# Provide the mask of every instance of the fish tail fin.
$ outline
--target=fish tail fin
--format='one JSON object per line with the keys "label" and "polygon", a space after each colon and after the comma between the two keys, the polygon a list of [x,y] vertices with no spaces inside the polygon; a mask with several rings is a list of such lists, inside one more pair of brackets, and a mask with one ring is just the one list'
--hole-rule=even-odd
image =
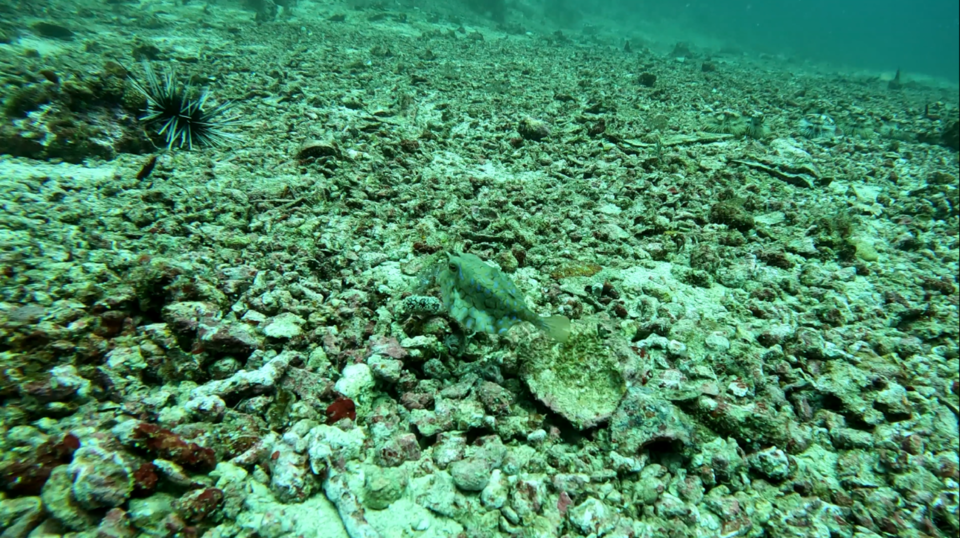
{"label": "fish tail fin", "polygon": [[543,330],[553,339],[561,343],[565,342],[569,337],[571,330],[571,323],[568,317],[559,315],[547,317],[541,317],[538,324],[539,328]]}

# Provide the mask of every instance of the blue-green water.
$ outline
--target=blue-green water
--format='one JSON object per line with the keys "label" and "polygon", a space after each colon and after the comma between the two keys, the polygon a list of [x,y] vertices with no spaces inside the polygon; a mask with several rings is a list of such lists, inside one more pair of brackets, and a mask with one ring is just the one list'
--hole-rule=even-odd
{"label": "blue-green water", "polygon": [[701,32],[726,39],[733,43],[763,51],[794,54],[800,57],[864,68],[890,70],[898,68],[956,80],[960,63],[958,33],[960,25],[960,3],[947,0],[904,1],[890,0],[869,1],[865,0],[776,0],[768,1],[720,0],[683,2],[649,2],[642,4],[655,12],[662,10],[665,17],[675,17]]}
{"label": "blue-green water", "polygon": [[785,55],[852,68],[892,71],[898,68],[955,81],[960,75],[960,3],[948,0],[903,1],[893,0],[868,1],[864,0],[716,0],[668,1],[646,0],[600,0],[580,2],[545,0],[541,5],[545,13],[566,13],[565,17],[556,17],[574,28],[586,19],[602,21],[625,32],[636,26],[674,25],[682,32],[688,32],[690,38],[707,37],[719,39],[728,45],[758,52]]}
{"label": "blue-green water", "polygon": [[946,538],[960,535],[960,235],[960,107],[955,4],[783,2],[590,2],[527,0],[0,0],[0,531],[3,537],[392,538]]}

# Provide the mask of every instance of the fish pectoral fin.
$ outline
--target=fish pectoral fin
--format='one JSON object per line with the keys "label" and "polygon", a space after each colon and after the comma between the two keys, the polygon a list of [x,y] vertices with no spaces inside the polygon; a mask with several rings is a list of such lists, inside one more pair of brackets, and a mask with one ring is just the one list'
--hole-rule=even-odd
{"label": "fish pectoral fin", "polygon": [[553,339],[561,343],[565,342],[569,338],[571,330],[571,321],[566,317],[559,314],[554,316],[540,318],[539,326],[543,330]]}

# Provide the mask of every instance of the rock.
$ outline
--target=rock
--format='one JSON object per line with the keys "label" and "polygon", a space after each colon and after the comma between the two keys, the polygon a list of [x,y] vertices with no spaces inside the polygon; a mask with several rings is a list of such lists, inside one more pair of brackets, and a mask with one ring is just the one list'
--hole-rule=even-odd
{"label": "rock", "polygon": [[218,422],[224,415],[226,408],[225,402],[219,397],[215,395],[204,395],[192,399],[184,404],[184,408],[194,416],[198,420],[210,422]]}
{"label": "rock", "polygon": [[410,355],[411,359],[422,361],[433,356],[438,355],[444,351],[445,345],[432,335],[421,335],[401,340],[400,344]]}
{"label": "rock", "polygon": [[0,500],[0,529],[4,529],[1,538],[24,538],[40,523],[44,513],[40,497],[32,496]]}
{"label": "rock", "polygon": [[487,435],[476,439],[469,448],[468,456],[473,457],[480,458],[490,462],[492,466],[496,468],[502,466],[508,453],[507,449],[498,435]]}
{"label": "rock", "polygon": [[830,439],[833,446],[839,449],[872,449],[874,445],[873,433],[846,427],[836,427],[830,429]]}
{"label": "rock", "polygon": [[215,513],[220,507],[224,498],[223,490],[213,487],[191,490],[178,499],[175,504],[176,509],[188,523],[198,523],[205,520]]}
{"label": "rock", "polygon": [[694,475],[690,475],[677,485],[677,492],[682,499],[687,501],[694,505],[699,503],[703,499],[705,488],[704,490],[702,479],[699,477]]}
{"label": "rock", "polygon": [[74,497],[80,505],[87,509],[111,508],[119,506],[128,499],[133,490],[133,479],[119,454],[105,450],[94,445],[80,447],[74,454],[73,460],[69,466],[69,470],[73,478],[72,492]]}
{"label": "rock", "polygon": [[83,508],[73,497],[72,492],[73,478],[67,465],[62,465],[55,468],[44,486],[41,495],[45,510],[65,528],[80,532],[91,529],[95,526],[98,518]]}
{"label": "rock", "polygon": [[322,346],[318,346],[310,352],[306,365],[309,370],[314,372],[325,373],[331,367],[331,362],[326,352]]}
{"label": "rock", "polygon": [[200,341],[205,349],[213,352],[247,354],[261,347],[262,343],[254,327],[241,322],[222,322],[200,331]]}
{"label": "rock", "polygon": [[717,224],[723,224],[731,228],[742,232],[750,230],[754,227],[754,217],[740,205],[736,203],[728,201],[724,201],[713,205],[710,210],[710,221]]}
{"label": "rock", "polygon": [[451,373],[444,362],[437,358],[433,358],[425,362],[423,366],[423,370],[425,375],[430,378],[439,380],[448,379],[451,377]]}
{"label": "rock", "polygon": [[681,499],[674,495],[668,492],[664,492],[662,496],[655,505],[657,515],[666,520],[670,520],[677,519],[684,520],[690,515],[691,511]]}
{"label": "rock", "polygon": [[752,455],[749,459],[750,467],[762,475],[774,481],[781,481],[789,477],[790,473],[790,462],[788,456],[781,450],[775,447],[771,447],[762,450]]}
{"label": "rock", "polygon": [[388,384],[396,384],[400,379],[402,372],[403,365],[402,361],[388,358],[374,354],[367,359],[367,364],[370,368],[375,379]]}
{"label": "rock", "polygon": [[364,494],[364,505],[375,510],[382,510],[401,497],[406,483],[406,475],[401,469],[381,467],[370,467],[365,471]]}
{"label": "rock", "polygon": [[222,313],[214,303],[198,301],[186,301],[168,304],[162,308],[162,317],[171,330],[183,337],[198,337],[205,350],[227,353],[248,353],[260,347],[261,343],[254,327],[242,322],[222,320]]}
{"label": "rock", "polygon": [[923,354],[924,348],[921,340],[915,336],[908,336],[901,338],[897,341],[896,348],[898,355],[903,358],[909,358],[915,355]]}
{"label": "rock", "polygon": [[766,329],[756,337],[758,342],[765,347],[769,347],[781,344],[785,341],[793,337],[795,333],[795,328],[787,324],[781,324],[773,323],[766,326]]}
{"label": "rock", "polygon": [[258,369],[253,371],[241,370],[227,379],[210,381],[192,390],[190,394],[191,400],[209,395],[215,395],[226,401],[232,401],[239,398],[253,396],[274,391],[277,383],[289,367],[291,360],[297,355],[292,352],[284,352],[269,361]]}
{"label": "rock", "polygon": [[[335,523],[335,532],[329,531],[323,534],[338,538],[342,536],[375,538],[381,535],[367,522],[364,516],[363,509],[356,495],[348,486],[347,477],[331,468],[330,474],[323,487],[327,498],[337,507],[332,515],[332,519]],[[324,527],[313,522],[308,528],[312,530]],[[340,517],[336,517],[338,512]],[[258,530],[259,527],[252,530]]]}
{"label": "rock", "polygon": [[340,460],[349,461],[360,456],[366,438],[361,428],[355,428],[345,431],[333,426],[319,425],[311,429],[307,435],[307,447],[306,451],[309,457],[311,468],[315,474],[320,474],[325,469],[327,460]]}
{"label": "rock", "polygon": [[562,491],[575,496],[579,495],[583,492],[585,488],[590,482],[589,476],[584,474],[575,474],[561,473],[553,476],[551,481],[556,491]]}
{"label": "rock", "polygon": [[888,385],[884,388],[876,393],[874,400],[874,406],[890,418],[906,418],[911,415],[912,409],[907,391],[903,386],[888,380]]}
{"label": "rock", "polygon": [[619,517],[616,513],[600,501],[592,497],[588,497],[585,501],[570,509],[569,515],[571,523],[575,525],[585,534],[591,534],[596,536],[600,536],[612,530],[617,524]]}
{"label": "rock", "polygon": [[134,375],[135,373],[147,368],[147,364],[144,359],[139,346],[120,346],[113,349],[108,353],[104,359],[105,366],[117,374],[124,376]]}
{"label": "rock", "polygon": [[202,324],[209,324],[218,321],[222,315],[216,304],[198,301],[187,301],[168,304],[164,306],[161,312],[161,319],[175,332],[182,335],[189,336],[197,334]]}
{"label": "rock", "polygon": [[157,493],[147,498],[130,500],[127,514],[134,526],[148,536],[166,536],[168,532],[164,525],[165,518],[174,512],[174,497],[166,493]]}
{"label": "rock", "polygon": [[119,424],[112,429],[112,433],[126,446],[132,446],[152,454],[157,457],[170,460],[185,467],[200,470],[212,469],[216,464],[216,457],[213,450],[185,440],[171,431],[156,425],[135,420],[129,420]]}
{"label": "rock", "polygon": [[494,415],[502,415],[507,414],[514,399],[513,394],[506,389],[495,383],[485,381],[480,384],[477,392],[480,400],[488,412]]}
{"label": "rock", "polygon": [[[836,397],[841,403],[845,412],[857,417],[868,424],[875,425],[884,420],[883,413],[874,407],[869,397],[869,390],[874,386],[876,376],[843,360],[832,360],[825,362],[819,376],[813,377],[813,385],[819,393]],[[823,352],[824,344],[819,351]]]}
{"label": "rock", "polygon": [[[25,537],[29,538],[59,538],[63,535],[64,529],[54,518],[45,518],[38,526],[34,527],[32,531]],[[16,537],[17,530],[15,527],[7,530],[4,534],[0,534],[0,538],[7,538],[8,534]]]}
{"label": "rock", "polygon": [[41,394],[32,393],[32,395],[44,401],[65,401],[75,396],[83,399],[88,398],[91,384],[90,381],[80,376],[75,366],[67,364],[54,367],[50,371],[50,377],[48,382]]}
{"label": "rock", "polygon": [[180,465],[172,461],[159,458],[152,460],[150,470],[158,475],[158,481],[161,476],[167,483],[181,488],[188,489],[207,486],[206,483],[193,477]]}
{"label": "rock", "polygon": [[437,434],[437,439],[432,450],[432,459],[437,466],[442,469],[446,469],[450,464],[463,458],[466,447],[466,438],[461,434],[454,432],[442,432]]}
{"label": "rock", "polygon": [[130,520],[125,511],[119,508],[113,508],[106,513],[97,530],[96,534],[97,538],[133,538],[137,535],[136,531],[132,528]]}
{"label": "rock", "polygon": [[379,465],[387,467],[398,467],[406,461],[416,461],[420,459],[421,453],[416,436],[412,433],[405,434],[395,434],[376,446],[376,460]]}
{"label": "rock", "polygon": [[301,317],[286,311],[270,319],[262,329],[263,334],[271,338],[278,339],[291,339],[300,336],[303,332],[301,326],[307,322]]}
{"label": "rock", "polygon": [[365,364],[360,363],[358,364],[350,364],[344,367],[341,373],[341,378],[335,383],[335,389],[341,394],[352,399],[357,399],[365,392],[373,388],[375,384],[372,372],[369,366]]}
{"label": "rock", "polygon": [[456,486],[463,491],[482,491],[488,484],[493,467],[491,462],[483,458],[472,457],[453,462],[449,467],[449,471]]}
{"label": "rock", "polygon": [[496,258],[496,262],[504,273],[515,273],[519,266],[519,262],[513,252],[508,250],[503,250]]}
{"label": "rock", "polygon": [[508,495],[508,489],[506,481],[502,473],[498,468],[492,471],[487,484],[482,491],[480,496],[482,505],[491,510],[501,508],[506,502]]}
{"label": "rock", "polygon": [[409,354],[407,350],[402,347],[399,341],[396,338],[380,336],[382,337],[370,337],[369,350],[372,356],[377,355],[399,360],[405,359]]}
{"label": "rock", "polygon": [[622,343],[618,341],[605,341],[597,336],[596,328],[576,329],[564,345],[556,346],[542,337],[520,345],[519,354],[526,357],[521,372],[522,378],[537,399],[581,429],[592,427],[604,422],[613,414],[626,391],[626,387],[619,365],[618,351]]}
{"label": "rock", "polygon": [[666,479],[667,471],[664,467],[658,464],[650,464],[641,471],[638,479],[634,487],[635,497],[638,503],[645,505],[653,505],[660,497],[667,485],[665,479]]}
{"label": "rock", "polygon": [[642,386],[631,387],[611,420],[611,438],[617,445],[618,453],[634,453],[641,448],[655,442],[676,442],[686,445],[691,443],[694,439],[697,426],[695,421],[683,411],[661,395],[662,391]]}
{"label": "rock", "polygon": [[296,503],[304,501],[312,493],[315,482],[308,469],[308,456],[295,451],[294,447],[274,437],[272,444],[267,436],[264,441],[265,446],[269,447],[267,451],[270,455],[269,463],[270,485],[271,490],[282,503]]}
{"label": "rock", "polygon": [[724,336],[721,332],[716,331],[709,334],[704,341],[705,346],[711,350],[723,353],[728,351],[731,346],[729,339]]}
{"label": "rock", "polygon": [[528,475],[523,479],[517,481],[511,489],[509,497],[509,505],[521,520],[526,521],[537,515],[543,509],[546,498],[546,478],[542,475]]}
{"label": "rock", "polygon": [[415,492],[417,503],[440,515],[451,518],[458,518],[463,516],[467,505],[462,494],[458,493],[453,480],[446,471],[437,471],[428,476],[423,480],[416,480],[411,483],[411,487]]}
{"label": "rock", "polygon": [[[701,452],[695,455],[692,461],[693,468],[708,468],[710,473],[709,479],[701,475],[708,486],[740,479],[740,472],[744,465],[737,442],[731,438],[726,439],[718,438],[701,446]],[[776,455],[772,454],[770,458],[776,461]]]}

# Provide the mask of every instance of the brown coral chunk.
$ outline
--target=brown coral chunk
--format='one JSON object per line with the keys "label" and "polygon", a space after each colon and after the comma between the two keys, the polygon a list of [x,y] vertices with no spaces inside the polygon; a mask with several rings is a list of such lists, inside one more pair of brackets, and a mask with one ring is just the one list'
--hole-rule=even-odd
{"label": "brown coral chunk", "polygon": [[7,491],[15,495],[26,495],[33,496],[38,495],[55,467],[70,462],[73,454],[80,446],[80,441],[75,435],[68,433],[59,441],[55,442],[51,440],[41,444],[31,456],[13,461],[0,462],[0,485]]}
{"label": "brown coral chunk", "polygon": [[144,462],[133,472],[134,486],[133,496],[138,497],[146,497],[153,493],[159,478],[156,472],[156,466],[151,462]]}
{"label": "brown coral chunk", "polygon": [[218,509],[223,501],[224,497],[223,491],[217,488],[211,487],[198,490],[194,490],[187,493],[180,498],[177,502],[178,511],[182,514],[185,520],[191,523],[199,523],[205,519]]}
{"label": "brown coral chunk", "polygon": [[138,447],[164,459],[168,459],[186,467],[202,470],[212,469],[216,464],[216,458],[213,450],[184,440],[174,433],[156,425],[147,423],[139,423],[133,431],[133,438],[136,442]]}

